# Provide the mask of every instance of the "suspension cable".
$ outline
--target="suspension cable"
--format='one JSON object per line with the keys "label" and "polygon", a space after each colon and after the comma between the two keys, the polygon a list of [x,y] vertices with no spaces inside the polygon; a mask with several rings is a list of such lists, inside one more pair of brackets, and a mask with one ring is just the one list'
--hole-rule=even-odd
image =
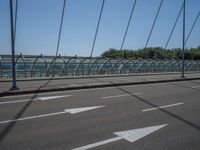
{"label": "suspension cable", "polygon": [[105,0],[103,0],[102,3],[101,9],[100,12],[98,21],[96,29],[94,38],[91,51],[90,58],[93,56],[93,53],[96,41],[97,36],[100,23],[101,19],[104,6]]}
{"label": "suspension cable", "polygon": [[169,36],[164,49],[166,49],[168,45],[174,31],[178,21],[180,17],[181,13],[183,9],[183,5],[184,7],[183,3],[182,6],[176,19],[171,32]]}
{"label": "suspension cable", "polygon": [[[62,31],[62,28],[64,17],[65,8],[66,4],[66,0],[63,1],[63,6],[62,10],[61,19],[59,31],[57,45],[56,50],[55,63],[56,65],[58,53],[60,44],[60,40]],[[54,75],[55,77],[55,72],[53,72],[53,75],[51,79],[53,78]],[[53,71],[55,69],[55,65],[53,65]]]}
{"label": "suspension cable", "polygon": [[185,46],[194,28],[194,26],[195,26],[198,19],[200,15],[200,10],[196,18],[195,19],[195,20],[192,26],[186,39],[185,44]]}
{"label": "suspension cable", "polygon": [[66,0],[64,0],[63,5],[63,7],[62,12],[60,25],[58,38],[56,52],[56,59],[58,54],[60,43],[60,39],[62,31],[62,28],[64,17],[65,8],[66,4]]}
{"label": "suspension cable", "polygon": [[122,50],[124,45],[124,44],[127,34],[130,24],[133,14],[136,4],[137,0],[135,0],[133,4],[132,8],[128,22],[125,32],[123,38],[120,50]]}
{"label": "suspension cable", "polygon": [[161,8],[163,1],[164,0],[161,0],[157,13],[152,26],[150,32],[150,33],[146,42],[145,47],[146,48],[150,39],[152,32],[154,28],[156,22]]}
{"label": "suspension cable", "polygon": [[14,39],[16,42],[16,31],[17,27],[16,29],[17,24],[17,20],[18,12],[18,0],[16,0],[15,11],[15,17],[14,30]]}

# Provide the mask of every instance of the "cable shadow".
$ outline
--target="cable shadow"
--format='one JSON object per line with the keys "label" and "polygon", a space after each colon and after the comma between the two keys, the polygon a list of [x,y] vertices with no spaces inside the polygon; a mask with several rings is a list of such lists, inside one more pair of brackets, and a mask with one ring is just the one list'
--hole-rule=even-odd
{"label": "cable shadow", "polygon": [[[27,102],[22,108],[12,119],[13,120],[18,119],[25,113],[32,103],[34,99],[38,96],[39,93],[35,93],[30,99],[31,100]],[[8,123],[8,124],[5,128],[0,134],[0,146],[2,142],[9,133],[14,127],[16,125],[17,121],[12,122]],[[49,79],[45,84],[41,85],[38,89],[39,90],[49,84],[53,77]]]}
{"label": "cable shadow", "polygon": [[[177,115],[162,108],[159,108],[157,109],[164,113],[184,123],[194,128],[194,129],[198,129],[196,130],[200,131],[200,126],[193,123]],[[141,101],[153,107],[160,107],[150,102],[149,101],[142,98],[136,95],[135,95],[128,91],[122,88],[118,87],[115,87],[122,91],[126,93],[139,100],[140,101]]]}

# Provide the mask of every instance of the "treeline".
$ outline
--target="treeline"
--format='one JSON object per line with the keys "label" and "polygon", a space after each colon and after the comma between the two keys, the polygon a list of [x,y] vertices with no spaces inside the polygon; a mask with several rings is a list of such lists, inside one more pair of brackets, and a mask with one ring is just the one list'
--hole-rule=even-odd
{"label": "treeline", "polygon": [[[150,58],[151,59],[181,59],[182,57],[182,51],[180,48],[170,49],[164,49],[160,47],[148,47],[150,48],[146,48],[135,50],[127,49],[123,50],[119,50],[115,49],[112,48],[106,51],[101,55],[102,57],[115,58],[132,58],[137,59],[141,58],[146,59]],[[185,49],[185,59],[194,60],[200,60],[200,46],[196,48]]]}

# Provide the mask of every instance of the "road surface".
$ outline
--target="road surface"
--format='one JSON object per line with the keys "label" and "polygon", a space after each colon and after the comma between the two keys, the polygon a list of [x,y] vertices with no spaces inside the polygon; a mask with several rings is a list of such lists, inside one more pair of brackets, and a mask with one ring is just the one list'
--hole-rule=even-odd
{"label": "road surface", "polygon": [[[81,150],[85,149],[104,150],[182,150],[200,150],[200,79],[193,81],[189,81],[154,84],[113,87],[56,92],[13,96],[0,98],[0,150],[64,150],[77,149]],[[131,131],[134,135],[127,135],[125,131]]]}

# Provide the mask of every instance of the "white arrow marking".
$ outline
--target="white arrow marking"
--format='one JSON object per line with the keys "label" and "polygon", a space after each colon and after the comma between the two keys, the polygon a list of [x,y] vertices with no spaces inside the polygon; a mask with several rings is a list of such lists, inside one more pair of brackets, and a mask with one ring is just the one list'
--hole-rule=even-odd
{"label": "white arrow marking", "polygon": [[150,134],[162,128],[168,124],[163,124],[165,125],[160,125],[148,127],[142,128],[131,130],[124,131],[120,132],[115,132],[114,134],[118,136],[119,137],[116,137],[102,141],[91,144],[81,147],[73,149],[71,150],[85,150],[93,148],[99,146],[113,142],[118,141],[123,139],[128,141],[132,143],[148,135],[149,134]]}
{"label": "white arrow marking", "polygon": [[58,96],[44,97],[40,97],[33,99],[18,100],[12,101],[0,102],[0,105],[5,104],[19,103],[23,102],[32,101],[36,101],[40,100],[43,101],[55,99],[66,97],[69,97],[73,95],[61,95],[63,96]]}
{"label": "white arrow marking", "polygon": [[61,112],[57,112],[48,114],[39,115],[28,117],[16,119],[11,120],[1,121],[0,124],[2,124],[7,123],[20,121],[33,119],[38,118],[46,117],[49,116],[53,116],[61,114],[70,113],[70,114],[74,114],[90,110],[99,108],[104,107],[106,106],[94,106],[92,107],[87,107],[79,108],[69,109],[65,109],[65,110]]}
{"label": "white arrow marking", "polygon": [[70,109],[66,109],[63,111],[73,114],[80,113],[81,112],[90,110],[99,108],[104,107],[106,106],[92,106],[94,107],[90,107],[76,108]]}

